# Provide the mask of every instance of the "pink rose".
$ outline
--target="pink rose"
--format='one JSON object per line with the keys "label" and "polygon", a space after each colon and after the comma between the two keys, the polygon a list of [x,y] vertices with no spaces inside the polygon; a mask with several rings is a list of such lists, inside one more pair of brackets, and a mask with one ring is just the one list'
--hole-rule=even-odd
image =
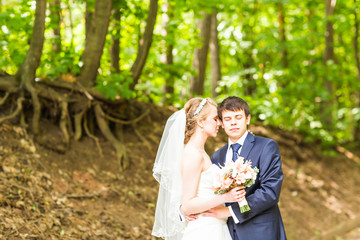
{"label": "pink rose", "polygon": [[231,178],[226,177],[224,180],[223,184],[223,188],[225,189],[229,188],[233,181]]}
{"label": "pink rose", "polygon": [[243,173],[239,173],[236,178],[236,182],[237,184],[241,184],[245,183],[246,179],[245,174]]}
{"label": "pink rose", "polygon": [[248,179],[252,179],[253,178],[252,173],[252,171],[247,171],[245,174],[245,178]]}

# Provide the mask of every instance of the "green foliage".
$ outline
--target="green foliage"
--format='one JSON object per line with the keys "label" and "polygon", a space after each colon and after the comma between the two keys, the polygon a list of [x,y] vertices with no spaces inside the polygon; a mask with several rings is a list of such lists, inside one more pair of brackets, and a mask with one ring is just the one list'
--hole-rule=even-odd
{"label": "green foliage", "polygon": [[50,58],[47,58],[43,57],[41,67],[37,70],[40,72],[46,77],[44,78],[52,79],[56,78],[62,74],[71,73],[74,75],[78,75],[79,74],[81,69],[78,54],[74,52],[74,49],[66,47],[62,52],[61,52],[57,55],[55,55],[54,59]]}
{"label": "green foliage", "polygon": [[[249,0],[242,1],[226,0],[222,1],[182,0],[160,0],[152,45],[139,81],[134,90],[130,90],[131,79],[131,69],[137,56],[145,28],[150,0],[114,0],[113,11],[119,10],[121,15],[120,22],[111,17],[110,26],[102,56],[96,88],[110,99],[131,98],[162,104],[165,99],[171,99],[175,107],[181,107],[189,98],[189,85],[191,77],[195,72],[193,68],[194,49],[199,46],[197,19],[205,12],[209,14],[216,8],[218,24],[217,28],[220,48],[221,79],[217,87],[218,96],[215,100],[220,101],[231,94],[245,98],[250,104],[253,122],[260,121],[264,123],[303,133],[307,141],[319,141],[325,146],[353,141],[355,128],[360,124],[360,80],[354,50],[355,24],[355,12],[360,23],[360,1],[336,1],[335,14],[330,19],[334,28],[334,60],[324,63],[326,21],[324,0],[263,0],[259,1]],[[53,29],[57,27],[57,18],[47,12],[44,47],[40,66],[37,72],[41,77],[52,79],[67,73],[79,76],[82,66],[81,57],[85,43],[85,12],[87,3],[91,13],[94,9],[96,0],[63,0],[61,6],[61,39],[55,39]],[[0,14],[0,70],[14,75],[25,58],[31,37],[36,1],[9,0],[2,2]],[[110,52],[114,37],[120,39],[120,74],[114,71]],[[211,96],[211,64],[208,60],[207,75],[204,96]],[[174,93],[165,95],[163,90],[165,83],[174,82]],[[173,60],[172,64],[166,64],[166,50],[172,46]],[[61,52],[52,51],[56,40],[61,40]],[[333,122],[328,127],[321,117],[327,111],[326,117]],[[328,81],[333,89],[330,93],[324,83]],[[285,22],[279,22],[280,10],[284,16]],[[285,32],[285,39],[281,38],[283,28]],[[324,110],[325,103],[329,103]],[[169,5],[166,11],[165,4]],[[283,9],[279,8],[281,2]]]}
{"label": "green foliage", "polygon": [[130,99],[135,97],[135,93],[131,90],[130,89],[130,85],[133,81],[129,72],[125,71],[124,71],[119,74],[113,74],[106,76],[99,76],[97,79],[97,84],[95,88],[104,94],[106,98],[113,100],[121,98]]}
{"label": "green foliage", "polygon": [[0,19],[0,65],[2,70],[10,74],[14,74],[22,63],[26,55],[28,47],[28,41],[30,40],[32,29],[32,22],[34,18],[34,12],[31,4],[27,1],[14,1],[13,3],[9,2],[9,5],[5,4],[1,6]]}

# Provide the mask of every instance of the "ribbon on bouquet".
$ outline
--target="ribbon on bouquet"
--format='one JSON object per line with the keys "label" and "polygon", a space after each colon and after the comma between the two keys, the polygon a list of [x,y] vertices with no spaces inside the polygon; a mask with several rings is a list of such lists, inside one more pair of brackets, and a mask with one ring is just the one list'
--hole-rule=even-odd
{"label": "ribbon on bouquet", "polygon": [[240,212],[243,213],[250,210],[250,208],[247,201],[245,197],[239,202],[238,203],[240,208]]}

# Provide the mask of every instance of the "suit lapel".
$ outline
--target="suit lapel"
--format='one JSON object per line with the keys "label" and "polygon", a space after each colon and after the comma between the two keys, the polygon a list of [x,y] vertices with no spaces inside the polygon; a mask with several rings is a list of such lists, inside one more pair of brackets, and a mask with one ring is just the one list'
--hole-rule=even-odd
{"label": "suit lapel", "polygon": [[219,167],[220,166],[224,166],[225,164],[226,159],[226,155],[228,147],[228,142],[225,146],[220,149],[220,158],[218,162]]}
{"label": "suit lapel", "polygon": [[244,159],[247,159],[251,149],[252,149],[253,146],[255,142],[255,136],[249,133],[248,134],[245,140],[241,151],[240,154],[241,157],[244,157]]}

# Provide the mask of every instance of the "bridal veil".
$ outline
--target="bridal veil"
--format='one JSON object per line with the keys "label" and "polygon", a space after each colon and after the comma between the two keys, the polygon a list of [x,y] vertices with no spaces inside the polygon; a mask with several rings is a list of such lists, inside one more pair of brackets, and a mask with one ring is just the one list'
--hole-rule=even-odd
{"label": "bridal veil", "polygon": [[180,164],[183,152],[184,146],[186,116],[184,108],[181,110],[176,112],[168,119],[159,145],[153,169],[153,176],[160,184],[155,216],[155,220],[152,232],[152,235],[163,238],[167,240],[177,240],[181,239],[185,225],[185,223],[180,220],[179,207],[181,203],[182,187],[182,182],[180,168]]}

